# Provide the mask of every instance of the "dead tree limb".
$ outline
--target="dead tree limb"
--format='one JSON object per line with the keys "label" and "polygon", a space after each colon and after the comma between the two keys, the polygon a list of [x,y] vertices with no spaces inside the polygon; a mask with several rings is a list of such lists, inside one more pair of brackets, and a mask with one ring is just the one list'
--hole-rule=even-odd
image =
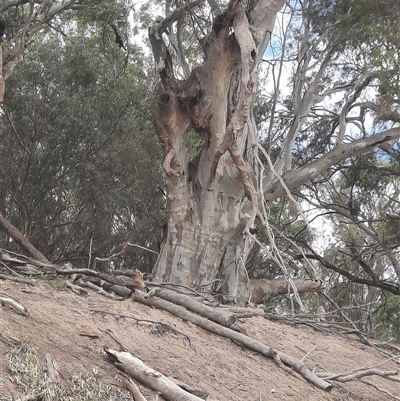
{"label": "dead tree limb", "polygon": [[32,279],[15,277],[2,274],[0,274],[0,279],[5,280],[7,280],[21,283],[28,284],[33,286],[36,285],[36,280]]}
{"label": "dead tree limb", "polygon": [[206,330],[228,338],[249,348],[269,358],[274,359],[274,352],[286,366],[290,366],[306,380],[312,383],[318,387],[329,392],[332,388],[331,384],[319,378],[302,363],[297,359],[283,353],[263,344],[256,340],[241,333],[236,332],[211,321],[200,316],[196,315],[182,307],[156,297],[146,298],[144,293],[140,293],[136,291],[133,296],[134,300],[147,305],[155,306],[168,311],[173,314],[191,322]]}
{"label": "dead tree limb", "polygon": [[368,385],[373,387],[379,391],[382,392],[387,395],[391,397],[395,400],[400,401],[400,397],[396,396],[385,389],[377,385],[376,384],[366,380],[360,380],[360,382],[361,382]]}
{"label": "dead tree limb", "polygon": [[15,309],[22,313],[23,315],[28,316],[29,316],[29,314],[27,308],[19,301],[5,294],[1,294],[0,292],[0,304],[3,303],[11,306]]}
{"label": "dead tree limb", "polygon": [[[391,376],[395,376],[399,373],[396,371],[385,371],[377,369],[365,369],[361,370],[358,370],[351,373],[345,372],[347,373],[338,374],[317,373],[318,377],[324,378],[326,380],[333,380],[343,382],[345,382],[357,380],[363,377],[370,376],[380,376],[392,380]],[[393,381],[400,381],[399,379]]]}
{"label": "dead tree limb", "polygon": [[211,320],[226,327],[230,327],[234,324],[236,319],[234,314],[228,311],[227,312],[221,311],[216,310],[205,305],[186,295],[177,293],[174,291],[166,289],[161,289],[157,293],[157,297],[161,298],[167,301],[183,306],[187,309]]}
{"label": "dead tree limb", "polygon": [[187,392],[174,383],[161,373],[147,366],[139,359],[126,352],[120,352],[106,348],[105,351],[110,358],[110,359],[117,367],[137,380],[138,380],[148,387],[160,392],[164,398],[168,400],[193,401],[203,401],[203,399]]}
{"label": "dead tree limb", "polygon": [[122,382],[125,388],[130,392],[133,397],[134,401],[147,401],[146,399],[140,391],[136,384],[130,379],[125,377],[123,377],[122,380]]}

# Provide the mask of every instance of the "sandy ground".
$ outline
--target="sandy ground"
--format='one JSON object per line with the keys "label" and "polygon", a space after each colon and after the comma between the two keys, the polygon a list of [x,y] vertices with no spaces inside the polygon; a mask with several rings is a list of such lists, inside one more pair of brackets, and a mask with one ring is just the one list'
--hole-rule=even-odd
{"label": "sandy ground", "polygon": [[[210,333],[165,311],[151,308],[128,299],[123,301],[114,301],[92,292],[86,297],[57,289],[53,283],[43,281],[34,287],[0,280],[0,291],[20,300],[28,309],[29,317],[23,316],[8,306],[0,307],[0,332],[16,337],[37,348],[41,361],[45,366],[45,354],[49,353],[59,364],[64,384],[68,385],[73,374],[92,372],[103,383],[113,383],[118,373],[116,368],[107,359],[102,351],[104,346],[118,350],[119,346],[104,330],[111,330],[120,343],[149,365],[192,386],[208,392],[211,398],[223,401],[307,400],[311,401],[324,400],[393,400],[393,398],[361,382],[339,383],[333,381],[333,389],[329,394],[279,368],[274,362],[229,340]],[[320,371],[340,373],[360,367],[371,366],[385,361],[385,357],[373,348],[363,345],[355,337],[349,336],[343,338],[318,332],[303,326],[293,326],[259,317],[252,317],[239,323],[249,335],[270,346],[300,359],[317,344],[317,349],[306,358],[307,367]],[[21,396],[13,381],[4,358],[10,348],[6,343],[0,341],[0,400]],[[167,323],[191,338],[192,347],[185,336],[160,329],[159,325],[116,316],[101,312],[93,312],[93,309],[133,316],[137,318]],[[367,379],[400,398],[400,383],[386,380],[380,377],[373,377]],[[389,361],[378,368],[386,370],[400,370],[400,362]],[[156,400],[155,392],[141,385],[141,390],[148,400]],[[92,339],[78,335],[83,331],[98,333],[99,339]]]}

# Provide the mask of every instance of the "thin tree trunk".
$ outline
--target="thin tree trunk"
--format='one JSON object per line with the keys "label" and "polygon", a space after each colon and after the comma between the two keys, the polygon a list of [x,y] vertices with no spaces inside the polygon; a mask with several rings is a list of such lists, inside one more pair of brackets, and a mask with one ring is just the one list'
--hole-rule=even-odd
{"label": "thin tree trunk", "polygon": [[46,264],[50,263],[46,257],[32,245],[32,244],[23,234],[4,217],[2,213],[0,213],[0,229],[12,238],[15,242],[19,244],[24,251],[32,258]]}

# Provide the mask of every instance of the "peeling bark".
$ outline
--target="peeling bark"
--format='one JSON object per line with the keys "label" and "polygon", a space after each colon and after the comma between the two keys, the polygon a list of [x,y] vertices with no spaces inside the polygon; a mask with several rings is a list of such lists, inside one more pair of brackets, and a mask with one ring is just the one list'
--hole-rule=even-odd
{"label": "peeling bark", "polygon": [[[305,88],[304,77],[313,62],[314,52],[324,39],[324,35],[309,47],[308,36],[304,35],[298,56],[299,72],[294,88],[295,117],[283,141],[282,150],[275,164],[276,175],[271,172],[263,178],[255,177],[253,148],[256,140],[255,127],[252,111],[258,67],[269,40],[277,12],[285,5],[285,0],[230,0],[226,10],[216,17],[209,33],[204,41],[204,62],[189,73],[184,65],[186,80],[176,79],[179,74],[164,39],[172,30],[171,25],[181,20],[187,10],[196,6],[196,2],[178,8],[149,31],[155,62],[164,90],[158,101],[159,114],[155,127],[164,155],[163,166],[167,194],[166,209],[168,228],[154,271],[155,281],[198,286],[217,278],[221,281],[212,288],[233,301],[248,302],[251,293],[245,265],[247,256],[252,246],[252,241],[247,234],[252,232],[261,201],[271,202],[318,176],[333,165],[347,158],[357,156],[400,137],[400,128],[393,128],[385,132],[349,143],[339,144],[323,156],[306,164],[297,170],[291,170],[291,153],[293,144],[311,108],[329,93],[329,89],[319,96],[318,88],[341,38],[331,42],[322,53],[313,81]],[[354,102],[370,79],[368,74],[348,88],[348,98],[343,115]],[[191,160],[185,145],[185,137],[188,132],[196,132],[203,143],[197,155]],[[183,49],[177,49],[179,61]]]}
{"label": "peeling bark", "polygon": [[[257,13],[248,12],[253,5],[246,1],[231,1],[225,11],[216,18],[204,46],[205,58],[203,64],[192,71],[188,79],[180,81],[175,78],[173,62],[162,36],[166,29],[182,15],[182,8],[177,10],[150,30],[150,39],[156,64],[165,91],[159,98],[159,115],[155,127],[164,155],[163,167],[167,192],[167,209],[168,231],[154,271],[156,280],[195,286],[224,276],[223,292],[248,300],[250,293],[245,271],[243,261],[231,245],[235,243],[240,251],[249,251],[244,234],[253,227],[258,207],[256,189],[253,182],[252,169],[242,156],[248,139],[248,123],[256,86],[259,46],[264,50],[266,31],[284,1],[261,1]],[[190,159],[183,140],[188,131],[195,131],[204,142],[201,150],[194,159]],[[245,196],[250,200],[251,206],[244,214],[242,201]]]}

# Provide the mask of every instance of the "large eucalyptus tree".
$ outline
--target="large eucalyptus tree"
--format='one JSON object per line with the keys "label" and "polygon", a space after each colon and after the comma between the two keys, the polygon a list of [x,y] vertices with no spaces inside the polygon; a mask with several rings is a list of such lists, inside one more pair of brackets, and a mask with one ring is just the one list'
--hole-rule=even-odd
{"label": "large eucalyptus tree", "polygon": [[[204,2],[183,3],[167,1],[166,16],[150,29],[150,38],[156,65],[165,91],[158,98],[159,116],[155,126],[163,151],[163,165],[167,195],[168,230],[155,270],[156,279],[189,285],[201,285],[220,278],[217,288],[224,294],[247,299],[249,293],[245,263],[254,239],[253,234],[257,217],[266,224],[262,211],[265,203],[271,203],[288,192],[315,178],[344,159],[356,157],[379,146],[391,146],[400,136],[400,129],[392,114],[384,116],[395,124],[379,130],[360,131],[356,136],[348,137],[349,112],[356,107],[356,101],[367,87],[378,84],[381,72],[367,55],[349,70],[342,61],[355,47],[350,48],[352,24],[359,23],[359,14],[352,20],[352,1],[325,2],[321,1],[290,2],[285,12],[297,16],[291,20],[297,49],[292,55],[295,70],[290,99],[290,115],[275,133],[276,156],[264,175],[257,153],[262,151],[258,142],[253,112],[259,66],[270,42],[275,20],[285,0],[232,0],[217,8],[217,2]],[[315,116],[316,105],[331,98],[333,94],[339,94],[340,100],[332,108],[335,124],[328,123],[318,136],[325,144],[296,167],[292,161],[296,142],[301,137],[304,145],[312,136],[312,126],[317,120]],[[204,15],[211,7],[211,24],[200,29],[204,36],[200,40],[204,57],[200,64],[189,70],[184,47],[190,42],[182,27],[187,23],[200,24],[205,21]],[[195,132],[201,139],[201,145],[195,157],[191,158],[185,139],[190,132]],[[360,45],[373,49],[373,41],[382,41],[378,33],[371,42]],[[399,278],[400,272],[398,262],[394,258],[393,265]],[[333,71],[340,60],[342,71]],[[320,12],[320,19],[314,17]]]}

